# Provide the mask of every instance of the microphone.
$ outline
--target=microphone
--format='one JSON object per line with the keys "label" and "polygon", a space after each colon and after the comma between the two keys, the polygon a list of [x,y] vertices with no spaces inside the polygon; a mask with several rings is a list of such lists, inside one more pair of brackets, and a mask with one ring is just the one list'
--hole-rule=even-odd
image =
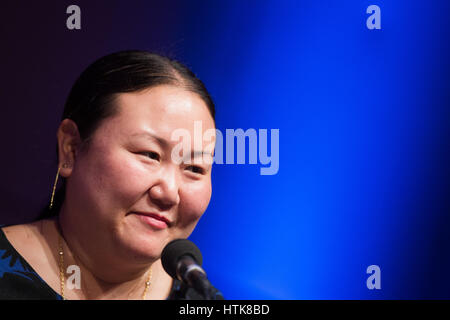
{"label": "microphone", "polygon": [[203,259],[201,252],[195,244],[189,240],[185,239],[175,239],[165,246],[161,255],[161,259],[164,270],[173,278],[181,281],[190,287],[195,289],[199,293],[207,300],[222,300],[224,299],[221,293],[215,288],[212,285],[207,278],[205,271],[201,267]]}

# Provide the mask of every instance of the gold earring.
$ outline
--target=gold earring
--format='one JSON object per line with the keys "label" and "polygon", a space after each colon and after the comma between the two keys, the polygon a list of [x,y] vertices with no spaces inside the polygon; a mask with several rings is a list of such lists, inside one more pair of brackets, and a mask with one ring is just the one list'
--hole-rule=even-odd
{"label": "gold earring", "polygon": [[[53,205],[54,196],[56,188],[57,182],[58,180],[61,167],[58,167],[58,169],[54,184],[53,188],[50,202],[49,209],[52,209]],[[66,163],[64,163],[63,166],[63,168],[67,168],[70,166]]]}
{"label": "gold earring", "polygon": [[[56,188],[57,183],[59,176],[59,174],[61,167],[58,167],[58,169],[55,180],[52,193],[50,202],[49,209],[52,209],[53,205],[54,196]],[[64,163],[63,167],[65,165]]]}

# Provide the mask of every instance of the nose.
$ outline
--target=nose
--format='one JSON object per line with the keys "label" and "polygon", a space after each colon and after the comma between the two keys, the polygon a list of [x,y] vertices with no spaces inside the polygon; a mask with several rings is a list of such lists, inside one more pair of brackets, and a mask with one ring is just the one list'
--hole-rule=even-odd
{"label": "nose", "polygon": [[180,202],[179,191],[179,184],[177,174],[175,169],[171,168],[161,169],[156,180],[153,184],[149,191],[150,196],[153,202],[159,206],[161,210],[166,210],[176,205]]}

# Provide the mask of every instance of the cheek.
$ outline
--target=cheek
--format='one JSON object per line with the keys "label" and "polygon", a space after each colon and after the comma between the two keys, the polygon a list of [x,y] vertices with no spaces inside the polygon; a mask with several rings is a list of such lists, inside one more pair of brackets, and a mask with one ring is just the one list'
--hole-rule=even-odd
{"label": "cheek", "polygon": [[85,162],[80,170],[86,178],[84,188],[91,196],[93,201],[97,203],[100,208],[100,212],[111,215],[112,211],[125,209],[133,204],[135,200],[139,197],[142,190],[142,178],[142,171],[134,160],[122,152],[100,152],[105,150],[100,149]]}
{"label": "cheek", "polygon": [[106,160],[104,171],[104,178],[107,182],[105,189],[110,197],[110,201],[123,208],[127,209],[140,199],[147,189],[148,183],[146,185],[146,177],[149,173],[142,164],[132,155],[125,151],[126,152],[119,152]]}
{"label": "cheek", "polygon": [[210,201],[212,191],[211,186],[211,182],[208,183],[200,184],[196,186],[192,186],[184,188],[180,192],[180,217],[179,217],[181,224],[185,227],[192,226],[192,229],[201,217],[207,208]]}

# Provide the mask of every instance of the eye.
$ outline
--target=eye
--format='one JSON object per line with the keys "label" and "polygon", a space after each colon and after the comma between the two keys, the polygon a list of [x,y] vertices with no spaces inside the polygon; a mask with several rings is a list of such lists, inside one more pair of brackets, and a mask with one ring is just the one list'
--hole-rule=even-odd
{"label": "eye", "polygon": [[160,157],[158,153],[154,152],[142,152],[139,154],[141,154],[145,156],[154,160],[159,161],[160,159]]}
{"label": "eye", "polygon": [[190,166],[185,169],[191,171],[194,173],[200,174],[204,174],[205,172],[205,171],[202,167],[194,166]]}

